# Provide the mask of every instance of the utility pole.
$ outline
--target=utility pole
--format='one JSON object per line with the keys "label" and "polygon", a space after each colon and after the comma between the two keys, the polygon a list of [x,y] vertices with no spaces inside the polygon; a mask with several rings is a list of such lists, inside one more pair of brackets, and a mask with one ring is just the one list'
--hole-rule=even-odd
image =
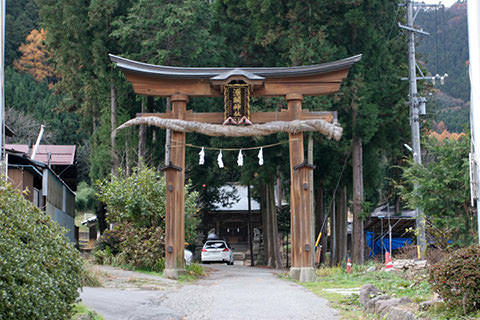
{"label": "utility pole", "polygon": [[480,245],[480,197],[478,185],[480,176],[479,170],[480,160],[480,74],[480,41],[477,34],[480,30],[480,24],[478,19],[480,18],[480,4],[476,1],[468,1],[467,5],[468,21],[469,55],[469,60],[471,91],[471,106],[470,111],[472,152],[470,155],[470,162],[471,166],[470,171],[472,206],[474,205],[474,199],[476,199],[477,209],[477,218],[478,242]]}
{"label": "utility pole", "polygon": [[[438,7],[438,5],[428,5],[424,3],[416,3],[410,0],[406,0],[407,12],[407,27],[399,23],[399,27],[408,32],[408,59],[409,73],[408,77],[409,85],[409,98],[410,120],[412,140],[413,158],[416,164],[422,164],[421,154],[420,133],[420,115],[426,115],[425,105],[426,99],[418,96],[417,83],[418,79],[435,81],[436,77],[441,79],[442,83],[447,74],[440,78],[437,74],[435,77],[426,77],[420,72],[423,77],[417,78],[417,68],[419,69],[416,63],[415,52],[415,33],[429,35],[426,31],[414,28],[414,21],[420,9],[424,7]],[[417,250],[419,259],[426,259],[426,247],[427,247],[425,231],[425,218],[424,214],[420,208],[415,208],[417,239]],[[414,184],[414,190],[418,189],[418,184]],[[419,7],[415,13],[414,10],[415,6]]]}
{"label": "utility pole", "polygon": [[5,20],[6,0],[0,0],[0,172],[4,172],[3,170],[5,155],[4,142],[5,144],[5,96],[4,91],[5,87],[4,82],[4,59],[5,37]]}

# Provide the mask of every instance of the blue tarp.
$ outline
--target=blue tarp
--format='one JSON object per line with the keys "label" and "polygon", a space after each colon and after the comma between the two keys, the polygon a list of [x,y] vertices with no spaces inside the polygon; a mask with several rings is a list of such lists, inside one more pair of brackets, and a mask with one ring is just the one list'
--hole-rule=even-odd
{"label": "blue tarp", "polygon": [[[389,238],[387,237],[377,239],[374,244],[374,232],[366,232],[366,238],[367,244],[370,249],[369,256],[374,256],[377,254],[382,254],[386,251],[390,251],[390,245]],[[398,238],[392,237],[392,245],[391,250],[399,249],[400,248],[407,244],[412,244],[412,239],[408,238]]]}

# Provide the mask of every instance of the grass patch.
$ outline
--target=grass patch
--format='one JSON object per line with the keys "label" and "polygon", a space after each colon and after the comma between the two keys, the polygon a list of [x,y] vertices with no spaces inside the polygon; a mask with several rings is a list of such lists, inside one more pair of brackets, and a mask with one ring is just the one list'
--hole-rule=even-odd
{"label": "grass patch", "polygon": [[179,277],[178,281],[181,282],[190,282],[195,281],[200,278],[205,276],[206,275],[204,271],[203,267],[195,263],[185,267],[185,272],[184,274],[180,274]]}
{"label": "grass patch", "polygon": [[[185,267],[185,273],[180,274],[178,280],[180,282],[191,282],[205,276],[206,274],[204,271],[203,267],[195,263]],[[121,265],[117,267],[119,267],[126,270],[138,272],[144,274],[161,277],[164,277],[163,273],[148,270],[144,269],[136,269],[128,265]]]}
{"label": "grass patch", "polygon": [[[410,297],[413,302],[417,303],[433,299],[433,293],[430,285],[426,279],[426,274],[419,273],[415,279],[408,279],[404,273],[379,271],[366,272],[366,269],[375,265],[371,263],[365,266],[355,266],[352,274],[347,274],[341,267],[324,267],[317,270],[317,278],[315,282],[303,283],[298,283],[306,288],[329,301],[331,306],[339,311],[343,319],[356,319],[360,320],[375,319],[382,319],[374,314],[365,314],[362,307],[359,302],[357,293],[345,296],[339,293],[325,290],[335,288],[340,289],[348,289],[359,288],[365,284],[372,284],[376,286],[384,293],[393,297],[401,297],[405,296]],[[446,319],[467,320],[480,319],[480,311],[474,314],[467,315],[463,315],[463,310],[455,310],[448,308],[443,304],[439,304],[438,306],[427,311],[417,312],[416,317],[432,320],[448,320]],[[377,271],[381,267],[377,266]]]}
{"label": "grass patch", "polygon": [[400,274],[390,272],[380,271],[366,272],[366,269],[376,265],[371,263],[364,266],[354,266],[352,275],[347,273],[341,267],[323,268],[317,269],[317,281],[308,283],[300,283],[305,287],[316,294],[328,300],[333,308],[338,309],[344,319],[376,319],[376,316],[372,314],[364,314],[363,309],[358,300],[358,294],[345,295],[338,292],[334,292],[325,290],[334,288],[338,290],[359,288],[365,284],[374,284],[383,292],[393,297],[409,296],[415,302],[425,301],[433,297],[430,284],[425,280],[408,280]]}
{"label": "grass patch", "polygon": [[84,272],[82,278],[82,287],[86,286],[89,287],[102,287],[103,285],[103,277],[104,277],[103,273],[94,267],[91,263],[86,260],[84,260]]}
{"label": "grass patch", "polygon": [[83,320],[105,320],[103,317],[94,311],[90,310],[89,308],[84,305],[80,303],[76,303],[74,307],[74,314],[72,318],[72,320],[82,319]]}

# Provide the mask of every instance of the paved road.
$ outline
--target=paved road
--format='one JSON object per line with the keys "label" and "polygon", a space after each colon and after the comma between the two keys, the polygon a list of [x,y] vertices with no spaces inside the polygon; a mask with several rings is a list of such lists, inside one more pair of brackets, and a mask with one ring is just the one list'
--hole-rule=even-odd
{"label": "paved road", "polygon": [[[84,288],[81,296],[83,303],[104,316],[106,320],[206,319],[310,319],[320,319],[324,320],[337,319],[336,312],[327,306],[327,301],[310,292],[301,286],[289,281],[282,280],[275,276],[271,270],[241,266],[209,265],[211,269],[209,276],[192,284],[178,285],[171,282],[165,282],[163,289],[159,290],[158,282],[154,290],[142,290],[135,286],[119,288]],[[130,273],[128,283],[137,283]]]}

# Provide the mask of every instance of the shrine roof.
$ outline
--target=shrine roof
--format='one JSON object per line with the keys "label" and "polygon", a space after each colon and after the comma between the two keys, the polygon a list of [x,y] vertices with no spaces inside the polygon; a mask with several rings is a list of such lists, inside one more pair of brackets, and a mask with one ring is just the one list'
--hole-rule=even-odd
{"label": "shrine roof", "polygon": [[126,72],[139,74],[152,77],[164,78],[191,79],[208,79],[216,77],[221,78],[240,73],[247,77],[266,78],[294,77],[316,75],[349,68],[355,63],[361,60],[362,55],[357,55],[340,60],[320,64],[290,67],[238,67],[234,68],[224,67],[177,67],[149,64],[123,58],[115,55],[109,54],[111,61],[115,63],[118,68]]}

